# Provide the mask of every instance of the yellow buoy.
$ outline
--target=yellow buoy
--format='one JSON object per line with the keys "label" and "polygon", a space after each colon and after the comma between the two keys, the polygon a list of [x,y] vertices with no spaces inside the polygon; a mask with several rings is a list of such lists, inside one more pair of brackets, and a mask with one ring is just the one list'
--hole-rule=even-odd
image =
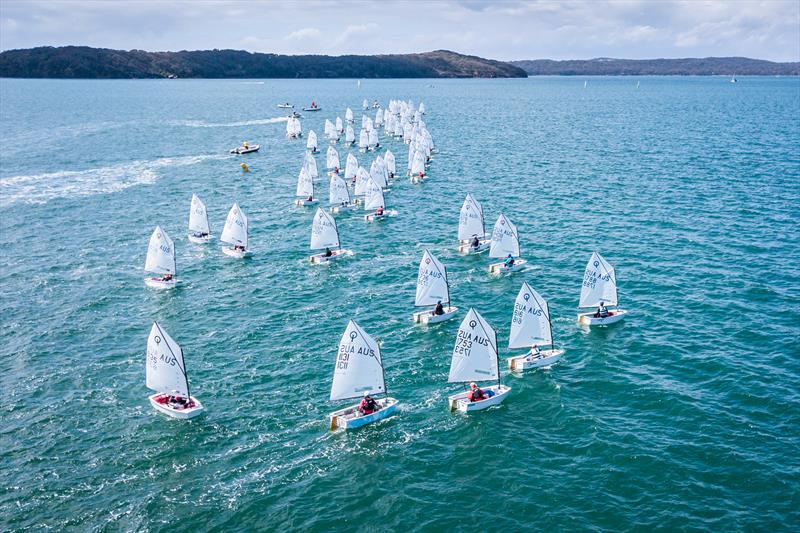
{"label": "yellow buoy", "polygon": [[243,172],[249,172],[249,168],[243,161],[240,165],[241,169],[242,167]]}

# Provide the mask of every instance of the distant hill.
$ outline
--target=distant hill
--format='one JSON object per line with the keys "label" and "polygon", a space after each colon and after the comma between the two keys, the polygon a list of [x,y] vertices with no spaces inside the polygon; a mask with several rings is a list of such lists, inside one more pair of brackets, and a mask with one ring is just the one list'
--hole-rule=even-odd
{"label": "distant hill", "polygon": [[80,78],[103,79],[136,78],[408,78],[490,78],[527,77],[525,70],[507,63],[441,50],[417,54],[364,56],[352,55],[341,56],[303,55],[294,56],[257,53],[235,50],[220,50],[165,52],[127,51],[75,46],[10,50],[0,53],[0,77],[27,78]]}
{"label": "distant hill", "polygon": [[704,58],[630,60],[624,59],[601,58],[586,60],[533,60],[513,61],[509,63],[522,68],[530,75],[729,75],[773,75],[796,76],[800,75],[800,63],[782,63],[739,57],[710,57]]}

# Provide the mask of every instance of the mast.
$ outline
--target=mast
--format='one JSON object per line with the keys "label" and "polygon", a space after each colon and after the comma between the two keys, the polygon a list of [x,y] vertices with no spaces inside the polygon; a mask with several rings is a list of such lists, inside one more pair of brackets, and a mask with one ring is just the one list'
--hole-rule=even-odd
{"label": "mast", "polygon": [[448,281],[446,266],[443,265],[447,294],[447,298],[448,308],[452,307],[451,306],[450,296],[449,289],[449,279]]}
{"label": "mast", "polygon": [[[497,375],[498,393],[500,392],[500,388],[501,384],[500,379],[500,375],[499,352],[499,346],[495,346],[495,351],[497,370]],[[495,339],[497,334],[496,329],[492,327],[491,329],[493,330],[495,334]],[[187,382],[188,384],[188,379]]]}

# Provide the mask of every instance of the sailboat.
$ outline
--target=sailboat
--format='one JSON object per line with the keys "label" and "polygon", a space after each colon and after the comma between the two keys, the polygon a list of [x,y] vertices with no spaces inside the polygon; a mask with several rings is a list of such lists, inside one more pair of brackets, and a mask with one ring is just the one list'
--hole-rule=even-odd
{"label": "sailboat", "polygon": [[368,150],[375,151],[380,148],[380,144],[378,136],[378,131],[375,129],[370,129],[368,133]]}
{"label": "sailboat", "polygon": [[734,73],[731,79],[730,78],[730,83],[737,83],[737,79]]}
{"label": "sailboat", "polygon": [[317,136],[314,130],[310,130],[307,137],[307,143],[306,148],[312,153],[316,153],[318,148],[317,143]]}
{"label": "sailboat", "polygon": [[299,174],[296,189],[296,196],[298,197],[294,202],[295,205],[300,206],[310,206],[318,204],[318,200],[314,198],[314,184],[312,179],[305,166],[304,165]]}
{"label": "sailboat", "polygon": [[326,167],[328,171],[332,174],[338,174],[340,163],[339,154],[337,150],[330,145],[327,150],[326,157]]}
{"label": "sailboat", "polygon": [[346,110],[345,115],[345,121],[352,124],[354,120],[353,115],[352,109],[348,107]]}
{"label": "sailboat", "polygon": [[389,397],[385,384],[385,377],[380,348],[377,342],[354,321],[350,320],[346,329],[341,338],[334,369],[333,379],[329,401],[334,401],[364,397],[368,394],[384,394],[383,398],[376,399],[377,410],[368,414],[362,414],[359,410],[359,404],[352,405],[329,414],[330,430],[340,429],[354,429],[387,418],[395,412],[399,403],[397,399]]}
{"label": "sailboat", "polygon": [[222,252],[229,256],[239,259],[250,257],[253,251],[247,249],[248,245],[248,220],[246,216],[235,202],[228,214],[224,228],[220,237],[221,242],[231,245],[222,247]]}
{"label": "sailboat", "polygon": [[364,99],[362,103],[362,108],[363,110],[367,110],[369,108],[369,104],[367,100],[368,99]]}
{"label": "sailboat", "polygon": [[340,239],[337,226],[334,218],[322,209],[318,208],[312,223],[310,246],[311,250],[327,249],[331,251],[331,255],[327,255],[323,253],[316,254],[309,257],[310,263],[324,263],[344,257],[354,255],[351,250],[342,249],[340,245]]}
{"label": "sailboat", "polygon": [[294,117],[289,117],[287,121],[286,134],[289,139],[302,137],[302,129],[301,124],[298,118]]}
{"label": "sailboat", "polygon": [[618,293],[615,272],[614,268],[597,252],[593,252],[585,269],[579,304],[579,309],[593,308],[598,309],[601,304],[606,305],[609,315],[602,318],[597,310],[586,312],[578,312],[578,322],[583,325],[589,326],[613,324],[624,319],[628,311],[618,308]]}
{"label": "sailboat", "polygon": [[312,179],[317,179],[319,176],[316,160],[313,154],[307,152],[304,158],[303,165],[309,175]]}
{"label": "sailboat", "polygon": [[[489,240],[486,236],[483,210],[481,204],[468,192],[461,208],[458,231],[459,245],[459,253],[465,254],[485,252],[489,247]],[[478,246],[473,246],[473,242],[476,237],[478,238]]]}
{"label": "sailboat", "polygon": [[347,184],[355,186],[357,173],[359,167],[357,159],[352,153],[348,153],[346,160],[344,178]]}
{"label": "sailboat", "polygon": [[368,148],[368,143],[369,137],[368,133],[365,129],[361,129],[359,137],[358,147],[359,145],[359,151],[366,152]]}
{"label": "sailboat", "polygon": [[507,267],[504,262],[492,263],[489,267],[489,272],[495,274],[519,271],[528,261],[519,258],[520,254],[518,235],[516,226],[502,214],[501,214],[495,224],[493,230],[490,248],[489,257],[506,259],[509,255],[515,259],[512,266]]}
{"label": "sailboat", "polygon": [[364,216],[365,221],[370,222],[383,220],[386,216],[397,216],[397,210],[385,210],[385,200],[382,187],[374,181],[371,177],[367,177],[366,180],[364,206],[365,211],[375,210],[375,212]]}
{"label": "sailboat", "polygon": [[384,160],[386,165],[388,175],[388,179],[392,179],[395,177],[396,169],[396,160],[394,154],[389,150],[387,150],[384,156]]}
{"label": "sailboat", "polygon": [[455,345],[453,350],[448,381],[452,383],[463,383],[490,380],[497,380],[497,384],[480,388],[488,398],[476,401],[470,401],[471,391],[468,390],[448,397],[450,409],[467,413],[484,409],[501,403],[512,388],[500,383],[499,374],[499,363],[496,333],[480,314],[471,307],[459,328]]}
{"label": "sailboat", "polygon": [[347,124],[345,135],[345,144],[349,145],[353,145],[355,142],[355,137],[354,130],[352,124]]}
{"label": "sailboat", "polygon": [[425,250],[419,266],[416,291],[415,306],[436,306],[445,301],[447,305],[443,307],[443,314],[437,315],[434,310],[424,311],[413,313],[413,319],[415,323],[429,324],[442,322],[454,317],[458,310],[456,306],[451,306],[449,288],[446,269],[442,263],[427,250]]}
{"label": "sailboat", "polygon": [[[555,349],[552,336],[552,326],[548,303],[526,282],[524,282],[516,298],[512,318],[509,339],[509,349],[527,348],[529,352],[524,355],[511,357],[507,360],[509,368],[513,371],[520,371],[552,365],[561,359],[564,353],[564,349]],[[540,349],[548,344],[550,349]]]}
{"label": "sailboat", "polygon": [[[340,134],[344,132],[343,122],[341,118],[337,116],[335,122],[335,128],[336,132]],[[338,136],[337,139],[338,141]]]}
{"label": "sailboat", "polygon": [[158,225],[153,232],[149,242],[144,271],[161,275],[161,277],[148,277],[144,278],[145,285],[151,288],[158,289],[167,289],[175,287],[178,281],[177,278],[176,267],[175,250],[173,241]]}
{"label": "sailboat", "polygon": [[415,151],[412,160],[412,164],[410,172],[410,179],[412,183],[420,183],[425,177],[425,157],[422,151]]}
{"label": "sailboat", "polygon": [[194,193],[191,200],[189,223],[189,228],[188,239],[192,242],[198,244],[210,243],[211,239],[210,230],[206,206]]}
{"label": "sailboat", "polygon": [[193,418],[203,413],[204,407],[198,399],[190,395],[187,371],[182,350],[178,344],[165,332],[158,323],[154,322],[148,338],[146,360],[146,386],[156,393],[148,397],[152,406],[158,411],[174,418],[185,419]]}
{"label": "sailboat", "polygon": [[355,205],[352,201],[347,184],[340,176],[334,174],[331,178],[329,186],[329,201],[332,213],[338,213],[343,211],[352,209]]}

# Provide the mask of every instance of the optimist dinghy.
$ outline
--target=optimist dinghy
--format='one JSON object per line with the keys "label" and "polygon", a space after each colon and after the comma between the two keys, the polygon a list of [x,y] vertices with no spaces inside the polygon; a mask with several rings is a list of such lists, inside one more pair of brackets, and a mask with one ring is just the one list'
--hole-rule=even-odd
{"label": "optimist dinghy", "polygon": [[384,160],[385,162],[388,175],[388,179],[394,179],[396,171],[396,162],[394,154],[389,150],[387,150],[384,156]]}
{"label": "optimist dinghy", "polygon": [[351,125],[354,121],[353,113],[350,107],[346,108],[345,117],[346,122],[351,123]]}
{"label": "optimist dinghy", "polygon": [[330,174],[338,174],[340,167],[340,160],[338,151],[333,147],[329,146],[327,150],[326,157],[326,167]]}
{"label": "optimist dinghy", "polygon": [[346,145],[350,145],[352,146],[355,142],[355,135],[353,127],[351,124],[348,124],[346,128],[345,135],[345,143]]}
{"label": "optimist dinghy", "polygon": [[368,147],[368,140],[369,138],[368,133],[365,129],[361,129],[359,137],[358,147],[360,152],[366,152]]}
{"label": "optimist dinghy", "polygon": [[190,395],[188,379],[182,348],[154,321],[148,338],[146,359],[146,386],[157,393],[149,396],[149,400],[154,409],[168,416],[180,419],[188,419],[196,417],[204,412],[204,407],[198,399]]}
{"label": "optimist dinghy", "polygon": [[627,311],[618,307],[618,293],[614,268],[603,258],[597,252],[593,252],[585,270],[580,296],[579,309],[594,308],[597,311],[579,312],[577,321],[584,326],[603,326],[615,323],[624,319]]}
{"label": "optimist dinghy", "polygon": [[389,216],[395,216],[398,214],[396,210],[385,210],[385,201],[382,187],[378,184],[370,177],[366,177],[366,183],[364,203],[364,207],[365,211],[375,210],[375,212],[364,216],[365,221],[370,222],[379,221]]}
{"label": "optimist dinghy", "polygon": [[[385,379],[380,348],[377,342],[351,319],[341,339],[336,359],[330,396],[330,401],[334,401],[357,398],[365,398],[362,402],[330,413],[328,417],[330,430],[341,429],[354,429],[387,418],[395,412],[399,403],[397,399],[389,397],[385,385]],[[374,399],[374,405],[366,405],[370,394],[383,394],[384,398]],[[360,409],[362,403],[365,408]]]}
{"label": "optimist dinghy", "polygon": [[[509,338],[509,349],[529,348],[529,352],[524,355],[507,358],[509,368],[513,371],[522,371],[542,367],[550,366],[560,360],[564,353],[564,349],[555,349],[552,337],[552,328],[548,303],[524,281],[522,287],[515,301]],[[543,350],[539,347],[548,345],[549,349]]]}
{"label": "optimist dinghy", "polygon": [[333,217],[322,209],[318,208],[312,223],[310,246],[311,250],[317,250],[325,248],[329,255],[325,252],[309,256],[310,262],[320,264],[340,259],[343,257],[354,255],[352,251],[340,248],[340,239],[337,226]]}
{"label": "optimist dinghy", "polygon": [[260,149],[260,145],[256,144],[249,144],[246,140],[243,144],[238,147],[231,149],[229,153],[236,154],[245,154],[249,153],[256,152]]}
{"label": "optimist dinghy", "polygon": [[144,280],[146,286],[156,289],[169,289],[174,287],[178,284],[176,269],[175,250],[173,240],[157,225],[151,236],[149,243],[145,265],[145,272],[148,272],[162,275],[159,277],[146,277]]}
{"label": "optimist dinghy", "polygon": [[501,258],[506,259],[510,256],[515,259],[510,266],[506,266],[505,262],[492,263],[489,267],[489,272],[493,274],[499,274],[519,271],[528,261],[519,258],[520,253],[517,229],[515,225],[502,214],[501,214],[495,224],[492,235],[489,256],[492,258]]}
{"label": "optimist dinghy", "polygon": [[306,147],[309,152],[314,153],[318,152],[317,140],[317,136],[314,130],[309,130],[307,138],[307,143]]}
{"label": "optimist dinghy", "polygon": [[423,151],[415,151],[413,156],[411,169],[410,172],[410,178],[411,182],[415,184],[419,183],[426,177],[425,170],[425,157]]}
{"label": "optimist dinghy", "polygon": [[304,164],[298,176],[298,180],[296,190],[296,195],[298,197],[293,203],[298,206],[312,206],[318,204],[318,200],[314,198],[314,187],[313,180]]}
{"label": "optimist dinghy", "polygon": [[[485,230],[484,216],[481,204],[468,192],[461,208],[458,231],[459,245],[459,253],[466,254],[476,254],[481,253],[489,249],[489,239],[486,237]],[[473,245],[476,237],[478,240],[477,246]]]}
{"label": "optimist dinghy", "polygon": [[[447,278],[447,271],[443,264],[426,249],[419,265],[416,291],[415,306],[423,306],[427,307],[434,306],[433,310],[417,312],[412,315],[415,323],[430,324],[442,322],[452,318],[458,313],[458,308],[450,304],[449,284]],[[442,302],[446,302],[447,306],[442,306],[442,314],[436,314],[436,309]]]}
{"label": "optimist dinghy", "polygon": [[239,259],[247,258],[252,256],[252,251],[247,249],[248,245],[248,220],[246,216],[235,202],[228,214],[224,228],[220,238],[221,242],[231,245],[222,247],[222,252],[231,257]]}
{"label": "optimist dinghy", "polygon": [[448,402],[451,410],[456,410],[466,413],[485,409],[503,402],[512,388],[500,383],[499,374],[499,365],[496,332],[477,311],[471,308],[460,325],[452,356],[448,381],[452,383],[497,380],[497,384],[482,388],[478,387],[448,397]]}
{"label": "optimist dinghy", "polygon": [[344,211],[353,209],[355,206],[352,201],[346,182],[339,176],[334,174],[331,178],[329,189],[329,200],[332,213],[338,213]]}
{"label": "optimist dinghy", "polygon": [[198,244],[205,244],[211,241],[211,237],[206,206],[194,193],[191,202],[189,221],[189,228],[188,239],[192,242]]}

